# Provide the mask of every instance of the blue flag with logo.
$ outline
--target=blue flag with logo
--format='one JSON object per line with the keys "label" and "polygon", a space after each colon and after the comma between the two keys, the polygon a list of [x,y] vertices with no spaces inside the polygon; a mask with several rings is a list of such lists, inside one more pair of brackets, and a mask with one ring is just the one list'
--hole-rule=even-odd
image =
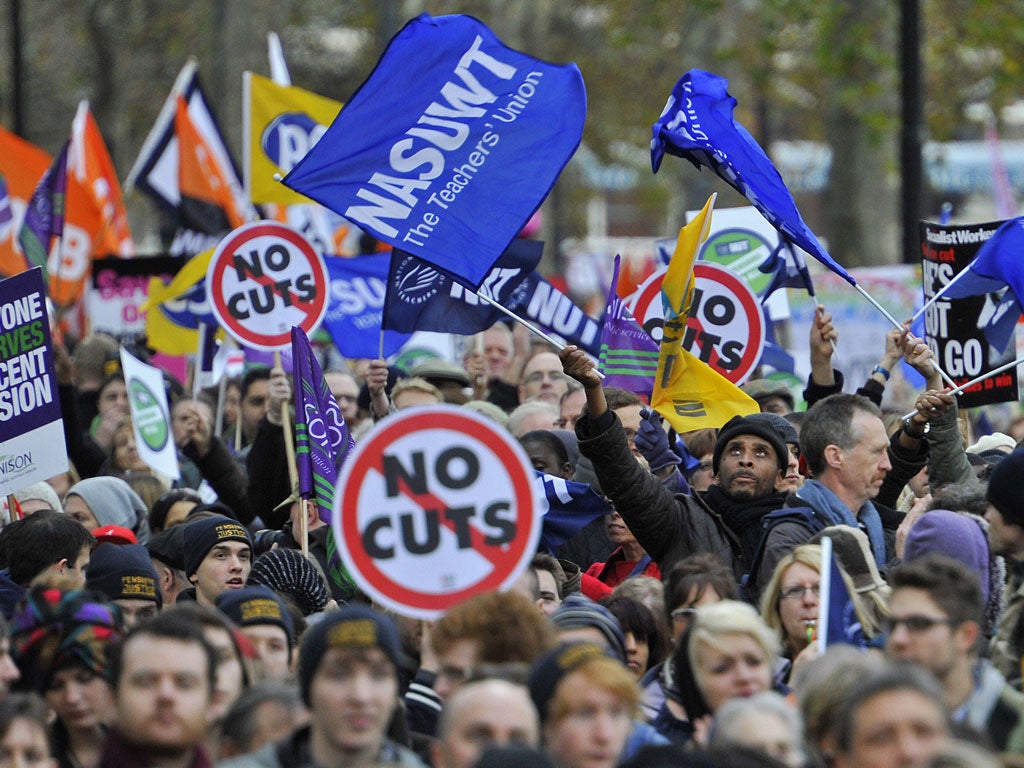
{"label": "blue flag with logo", "polygon": [[608,502],[587,483],[571,481],[537,471],[534,479],[543,489],[543,507],[540,511],[542,522],[542,528],[538,551],[554,554],[558,549],[587,525],[597,519],[611,513],[612,509]]}
{"label": "blue flag with logo", "polygon": [[[484,330],[508,315],[477,296],[475,291],[413,255],[396,249],[392,256],[383,320],[385,328],[406,332],[421,331],[438,331],[468,335]],[[543,242],[515,239],[481,281],[481,290],[514,314],[597,356],[600,348],[600,324],[539,275],[535,269],[541,257]]]}
{"label": "blue flag with logo", "polygon": [[984,332],[989,343],[998,350],[1005,350],[1009,343],[1021,313],[1024,297],[1024,217],[1016,217],[1003,223],[981,247],[965,271],[958,275],[941,293],[948,298],[959,298],[997,292],[1009,287],[999,304],[985,321]]}
{"label": "blue flag with logo", "polygon": [[[325,259],[329,275],[328,309],[323,323],[341,354],[350,359],[378,357],[388,273],[391,253],[380,253],[351,258],[329,257]],[[387,357],[397,352],[409,338],[410,334],[393,330],[385,330],[383,355]]]}
{"label": "blue flag with logo", "polygon": [[581,141],[586,111],[586,94],[577,65],[552,65],[508,48],[480,21],[465,15],[434,17],[424,14],[410,21],[391,41],[372,74],[345,105],[323,137],[284,178],[285,185],[317,201],[378,238],[423,259],[472,286],[479,286],[491,267],[540,204]]}
{"label": "blue flag with logo", "polygon": [[852,285],[856,285],[856,279],[832,258],[804,222],[789,191],[771,160],[744,127],[734,120],[733,114],[737,101],[727,92],[728,80],[708,72],[694,69],[684,75],[675,85],[662,114],[653,126],[651,146],[652,168],[656,173],[666,152],[687,159],[699,169],[705,165],[746,198],[780,233],[781,239],[793,242]]}

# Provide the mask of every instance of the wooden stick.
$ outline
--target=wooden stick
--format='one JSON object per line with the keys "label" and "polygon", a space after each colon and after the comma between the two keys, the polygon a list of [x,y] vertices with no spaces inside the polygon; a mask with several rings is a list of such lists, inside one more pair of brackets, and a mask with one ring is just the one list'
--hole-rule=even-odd
{"label": "wooden stick", "polygon": [[[286,400],[281,406],[281,420],[287,460],[290,485],[292,489],[298,489],[298,482],[295,449],[289,410],[289,404]],[[308,534],[306,516],[305,500],[300,498],[300,527],[301,531],[300,542],[301,548],[304,555],[308,552]],[[280,350],[274,350],[274,368],[282,368],[282,363]]]}

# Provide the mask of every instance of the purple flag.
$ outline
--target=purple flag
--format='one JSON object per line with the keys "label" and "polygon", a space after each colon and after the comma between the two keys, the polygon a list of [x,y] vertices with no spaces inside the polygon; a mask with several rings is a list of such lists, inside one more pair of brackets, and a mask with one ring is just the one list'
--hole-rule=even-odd
{"label": "purple flag", "polygon": [[[300,495],[307,498],[311,496],[317,505],[319,518],[330,524],[335,486],[341,466],[354,447],[355,443],[333,395],[328,387],[307,336],[301,328],[293,327],[291,333],[295,406],[295,449]],[[354,584],[341,562],[332,526],[328,531],[326,545],[328,557],[328,578],[345,594],[354,592]]]}
{"label": "purple flag", "polygon": [[659,359],[659,346],[637,322],[616,293],[620,266],[620,256],[616,255],[615,262],[602,330],[599,363],[599,368],[605,374],[604,386],[617,386],[648,398],[652,396]]}
{"label": "purple flag", "polygon": [[0,241],[5,240],[8,236],[12,225],[13,217],[9,193],[6,182],[2,174],[0,174]]}
{"label": "purple flag", "polygon": [[656,173],[666,152],[688,159],[699,169],[705,165],[746,198],[780,232],[781,240],[795,243],[853,286],[857,280],[831,257],[802,219],[791,194],[770,159],[745,128],[734,120],[733,114],[737,101],[727,92],[728,80],[696,68],[682,76],[675,86],[660,117],[654,124],[651,145],[652,168]]}
{"label": "purple flag", "polygon": [[19,237],[19,242],[28,267],[39,266],[43,269],[44,282],[48,282],[47,261],[51,239],[62,235],[66,208],[65,204],[67,181],[67,159],[70,139],[65,144],[52,165],[44,174],[34,191],[26,211]]}
{"label": "purple flag", "polygon": [[321,520],[329,523],[333,506],[333,496],[339,468],[353,448],[355,443],[333,395],[328,387],[305,332],[300,328],[292,327],[293,380],[295,403],[296,459],[298,467],[299,491],[303,496],[312,496],[316,501]]}

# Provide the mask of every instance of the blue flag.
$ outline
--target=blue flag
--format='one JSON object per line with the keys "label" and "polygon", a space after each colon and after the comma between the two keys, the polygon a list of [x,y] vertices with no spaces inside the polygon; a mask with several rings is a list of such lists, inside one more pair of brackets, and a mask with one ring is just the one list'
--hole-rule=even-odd
{"label": "blue flag", "polygon": [[1003,223],[998,229],[981,247],[968,267],[961,273],[940,293],[946,298],[960,298],[997,292],[1009,288],[999,304],[986,322],[984,329],[987,340],[997,349],[1006,350],[1021,312],[1024,295],[1024,217],[1016,217]]}
{"label": "blue flag", "polygon": [[481,22],[464,14],[433,18],[425,13],[409,22],[391,41],[372,74],[355,93],[320,140],[283,180],[287,186],[317,201],[386,242],[415,255],[472,286],[478,286],[498,258],[541,203],[580,142],[586,113],[586,96],[582,78],[575,64],[556,66],[509,49]]}
{"label": "blue flag", "polygon": [[656,173],[666,152],[687,159],[699,169],[705,165],[746,198],[780,233],[781,240],[793,242],[853,286],[857,281],[830,256],[802,219],[793,198],[770,159],[745,128],[732,118],[737,101],[727,91],[728,81],[710,72],[694,69],[684,75],[676,84],[659,119],[654,123],[651,145],[652,168]]}
{"label": "blue flag", "polygon": [[[382,253],[349,258],[329,257],[325,259],[329,275],[328,309],[323,322],[339,351],[347,358],[353,359],[378,357],[389,264],[392,254]],[[386,358],[397,352],[407,341],[411,334],[385,329],[383,354]]]}
{"label": "blue flag", "polygon": [[868,643],[845,582],[840,571],[840,566],[833,553],[823,567],[822,579],[829,578],[828,602],[820,608],[827,609],[828,615],[825,642],[826,646],[836,644],[847,644],[866,649]]}
{"label": "blue flag", "polygon": [[[508,315],[479,298],[475,292],[414,255],[396,249],[393,254],[384,311],[384,328],[402,331],[439,331],[468,335],[484,330]],[[544,243],[516,238],[482,281],[481,289],[512,313],[564,338],[595,356],[599,353],[600,325],[535,271]]]}
{"label": "blue flag", "polygon": [[815,297],[814,287],[802,251],[795,248],[793,244],[783,239],[779,243],[766,260],[758,267],[761,272],[773,275],[771,280],[761,297],[762,304],[768,299],[770,295],[780,288],[789,287],[806,290],[810,296]]}
{"label": "blue flag", "polygon": [[612,511],[608,502],[587,483],[570,481],[537,471],[535,479],[543,488],[542,529],[538,551],[552,554],[588,524]]}
{"label": "blue flag", "polygon": [[37,266],[42,269],[44,280],[48,282],[47,262],[52,238],[63,235],[66,206],[67,172],[67,163],[70,139],[64,145],[53,163],[37,184],[26,210],[19,236],[19,243],[27,263],[27,267]]}

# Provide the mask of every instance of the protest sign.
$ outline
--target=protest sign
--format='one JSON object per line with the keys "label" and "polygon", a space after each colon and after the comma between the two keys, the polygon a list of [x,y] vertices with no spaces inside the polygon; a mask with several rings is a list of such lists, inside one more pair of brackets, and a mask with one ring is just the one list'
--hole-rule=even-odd
{"label": "protest sign", "polygon": [[27,485],[45,480],[66,471],[68,466],[46,306],[46,297],[41,268],[35,268],[0,282],[0,436],[0,495],[7,495]]}
{"label": "protest sign", "polygon": [[[990,345],[983,331],[1000,302],[995,293],[953,299],[943,296],[926,308],[925,315],[925,336],[935,355],[936,362],[958,385],[972,380],[1013,360],[1016,354],[1015,344],[1003,352]],[[943,225],[925,221],[920,223],[922,266],[922,285],[926,302],[968,266],[983,244],[994,235],[1002,222],[961,225]],[[958,403],[962,408],[1019,400],[1019,375],[1016,367],[974,385],[959,396]]]}
{"label": "protest sign", "polygon": [[90,331],[107,333],[120,341],[143,335],[146,330],[146,312],[142,309],[149,295],[150,280],[155,277],[167,283],[184,264],[183,258],[168,256],[129,259],[109,258],[94,260],[90,284],[86,296],[86,311],[90,325]]}
{"label": "protest sign", "polygon": [[218,323],[242,344],[262,349],[279,349],[291,344],[291,327],[300,327],[310,336],[318,328],[327,310],[328,278],[324,259],[305,238],[290,227],[275,221],[264,220],[249,223],[235,229],[220,242],[211,259],[206,280],[207,295]]}
{"label": "protest sign", "polygon": [[534,552],[541,529],[535,473],[524,451],[506,430],[484,417],[451,405],[409,409],[389,417],[364,436],[343,466],[331,520],[344,564],[359,586],[376,601],[400,613],[424,619],[435,619],[455,604],[480,591],[508,588],[527,566]]}
{"label": "protest sign", "polygon": [[[759,360],[766,333],[764,319],[758,299],[751,289],[728,268],[705,262],[696,262],[693,270],[695,290],[682,346],[734,384],[742,383],[753,371]],[[659,270],[644,282],[630,301],[632,313],[647,332],[660,342],[663,317],[661,298],[661,285],[665,270]]]}
{"label": "protest sign", "polygon": [[581,140],[586,110],[585,88],[576,65],[552,65],[505,47],[484,24],[466,15],[434,17],[424,14],[410,21],[391,41],[370,77],[361,85],[320,140],[283,180],[287,186],[316,200],[382,240],[403,249],[476,287],[542,201]]}
{"label": "protest sign", "polygon": [[162,372],[157,368],[139,361],[122,347],[120,355],[127,391],[137,452],[142,460],[154,470],[174,479],[180,479],[180,474]]}

